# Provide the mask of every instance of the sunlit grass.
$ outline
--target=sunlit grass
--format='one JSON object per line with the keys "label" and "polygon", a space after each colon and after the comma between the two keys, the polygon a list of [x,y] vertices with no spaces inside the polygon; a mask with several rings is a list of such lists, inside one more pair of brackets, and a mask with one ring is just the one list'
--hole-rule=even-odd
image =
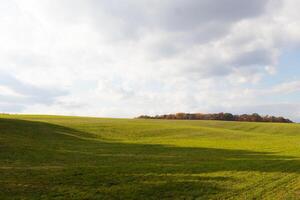
{"label": "sunlit grass", "polygon": [[0,115],[0,199],[197,199],[300,199],[300,124],[253,123],[241,122],[144,120],[92,118],[51,116],[25,115]]}

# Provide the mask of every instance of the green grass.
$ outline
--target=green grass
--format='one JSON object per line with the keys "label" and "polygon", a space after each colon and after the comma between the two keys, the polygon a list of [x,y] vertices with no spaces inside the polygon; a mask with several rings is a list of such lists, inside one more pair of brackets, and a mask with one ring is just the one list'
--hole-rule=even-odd
{"label": "green grass", "polygon": [[300,199],[300,124],[291,124],[251,123],[243,122],[142,120],[48,116],[26,115],[0,115],[0,199],[273,199]]}

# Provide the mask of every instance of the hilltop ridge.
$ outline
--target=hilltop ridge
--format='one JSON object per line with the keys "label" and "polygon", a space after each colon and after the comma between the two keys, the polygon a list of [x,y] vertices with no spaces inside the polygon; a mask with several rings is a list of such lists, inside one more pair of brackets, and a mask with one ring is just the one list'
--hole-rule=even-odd
{"label": "hilltop ridge", "polygon": [[158,115],[154,116],[142,115],[136,118],[149,119],[168,119],[189,120],[212,120],[233,121],[239,121],[258,122],[267,122],[288,123],[294,123],[291,120],[280,116],[281,117],[270,116],[268,115],[262,116],[256,113],[250,114],[234,115],[230,113],[226,113],[220,112],[222,113],[203,114],[205,113],[182,113],[170,114]]}

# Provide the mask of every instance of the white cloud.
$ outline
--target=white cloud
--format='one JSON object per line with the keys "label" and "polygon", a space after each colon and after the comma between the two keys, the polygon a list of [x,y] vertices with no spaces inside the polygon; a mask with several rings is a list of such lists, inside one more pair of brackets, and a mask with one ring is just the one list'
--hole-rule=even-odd
{"label": "white cloud", "polygon": [[299,92],[300,90],[300,81],[290,81],[292,82],[287,82],[280,84],[276,86],[269,91],[272,93],[278,93],[283,94],[288,93]]}
{"label": "white cloud", "polygon": [[[279,57],[283,49],[297,47],[300,43],[300,3],[296,0],[239,0],[225,0],[221,2],[216,0],[168,0],[164,1],[152,0],[105,1],[85,0],[31,0],[25,1],[0,1],[0,72],[6,72],[0,78],[0,82],[8,77],[14,77],[15,83],[0,87],[0,108],[10,112],[6,98],[19,99],[8,93],[12,91],[33,96],[25,101],[16,100],[19,107],[18,112],[111,116],[119,117],[182,111],[190,112],[203,111],[223,111],[234,106],[243,107],[265,104],[256,94],[271,88],[259,88],[260,81],[264,78],[276,74]],[[280,86],[274,86],[268,94],[284,91],[296,92],[297,83],[284,83]]]}

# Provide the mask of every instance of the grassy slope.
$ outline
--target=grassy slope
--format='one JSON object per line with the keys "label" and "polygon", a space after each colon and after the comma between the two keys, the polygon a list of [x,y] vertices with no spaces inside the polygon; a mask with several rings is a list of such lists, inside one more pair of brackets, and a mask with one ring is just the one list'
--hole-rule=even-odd
{"label": "grassy slope", "polygon": [[140,120],[87,118],[71,117],[16,115],[0,115],[0,199],[84,199],[163,199],[194,199],[198,197],[205,199],[300,199],[300,124],[241,123],[237,122]]}

